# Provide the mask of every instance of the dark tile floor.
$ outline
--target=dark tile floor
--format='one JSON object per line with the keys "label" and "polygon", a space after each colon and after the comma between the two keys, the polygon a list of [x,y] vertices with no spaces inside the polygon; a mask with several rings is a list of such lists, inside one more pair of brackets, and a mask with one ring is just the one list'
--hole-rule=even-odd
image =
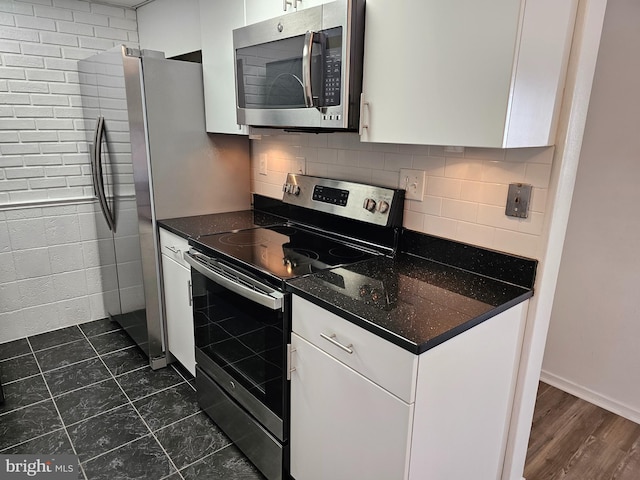
{"label": "dark tile floor", "polygon": [[78,454],[81,470],[79,478],[89,480],[110,479],[189,480],[193,479],[250,480],[263,478],[231,442],[198,407],[192,377],[181,368],[173,366],[155,371],[151,370],[144,355],[115,323],[107,319],[61,329],[0,345],[0,373],[6,401],[0,405],[0,454]]}

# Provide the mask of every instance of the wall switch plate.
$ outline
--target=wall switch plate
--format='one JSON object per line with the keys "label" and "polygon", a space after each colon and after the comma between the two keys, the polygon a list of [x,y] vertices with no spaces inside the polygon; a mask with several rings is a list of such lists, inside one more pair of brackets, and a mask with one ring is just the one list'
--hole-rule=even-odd
{"label": "wall switch plate", "polygon": [[292,173],[298,174],[302,174],[302,175],[306,174],[306,158],[304,157],[295,157],[294,161],[293,162],[293,166]]}
{"label": "wall switch plate", "polygon": [[401,169],[398,187],[406,191],[405,195],[405,199],[420,201],[423,200],[424,191],[426,180],[426,176],[425,171],[405,169]]}
{"label": "wall switch plate", "polygon": [[528,184],[514,183],[509,185],[508,195],[506,204],[505,215],[521,218],[528,218],[528,209],[531,198],[532,186]]}
{"label": "wall switch plate", "polygon": [[259,155],[259,174],[263,175],[267,175],[267,154],[264,153]]}

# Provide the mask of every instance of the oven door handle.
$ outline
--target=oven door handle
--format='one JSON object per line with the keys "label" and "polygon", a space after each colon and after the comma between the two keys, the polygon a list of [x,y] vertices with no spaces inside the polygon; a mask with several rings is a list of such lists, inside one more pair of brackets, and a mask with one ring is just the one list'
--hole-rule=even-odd
{"label": "oven door handle", "polygon": [[[282,308],[284,295],[276,290],[270,292],[264,291],[260,291],[249,286],[253,284],[258,288],[258,284],[249,277],[233,270],[208,257],[207,261],[212,263],[223,272],[227,272],[230,278],[216,271],[199,261],[196,256],[189,252],[184,252],[183,256],[186,262],[194,269],[212,281],[225,288],[241,296],[272,310],[277,310]],[[233,277],[240,279],[247,285],[234,281]],[[260,286],[261,290],[265,290],[265,287]]]}

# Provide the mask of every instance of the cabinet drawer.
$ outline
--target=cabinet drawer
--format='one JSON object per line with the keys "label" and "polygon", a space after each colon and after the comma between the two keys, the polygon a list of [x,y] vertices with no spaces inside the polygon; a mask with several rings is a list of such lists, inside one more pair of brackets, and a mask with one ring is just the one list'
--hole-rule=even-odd
{"label": "cabinet drawer", "polygon": [[162,228],[159,228],[160,236],[161,253],[174,260],[186,268],[190,269],[190,265],[183,259],[183,253],[189,249],[188,241],[185,239]]}
{"label": "cabinet drawer", "polygon": [[[298,296],[293,295],[292,330],[298,335],[398,397],[408,403],[413,403],[415,399],[415,380],[417,372],[417,356],[358,326]],[[338,342],[353,353],[348,352],[332,342]]]}

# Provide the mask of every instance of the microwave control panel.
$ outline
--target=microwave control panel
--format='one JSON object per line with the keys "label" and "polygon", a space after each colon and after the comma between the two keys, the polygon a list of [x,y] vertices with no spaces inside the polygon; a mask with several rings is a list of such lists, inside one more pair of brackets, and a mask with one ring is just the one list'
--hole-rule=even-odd
{"label": "microwave control panel", "polygon": [[338,27],[324,31],[325,45],[323,80],[323,98],[324,96],[323,106],[327,107],[340,105],[341,89],[342,57],[342,28]]}

